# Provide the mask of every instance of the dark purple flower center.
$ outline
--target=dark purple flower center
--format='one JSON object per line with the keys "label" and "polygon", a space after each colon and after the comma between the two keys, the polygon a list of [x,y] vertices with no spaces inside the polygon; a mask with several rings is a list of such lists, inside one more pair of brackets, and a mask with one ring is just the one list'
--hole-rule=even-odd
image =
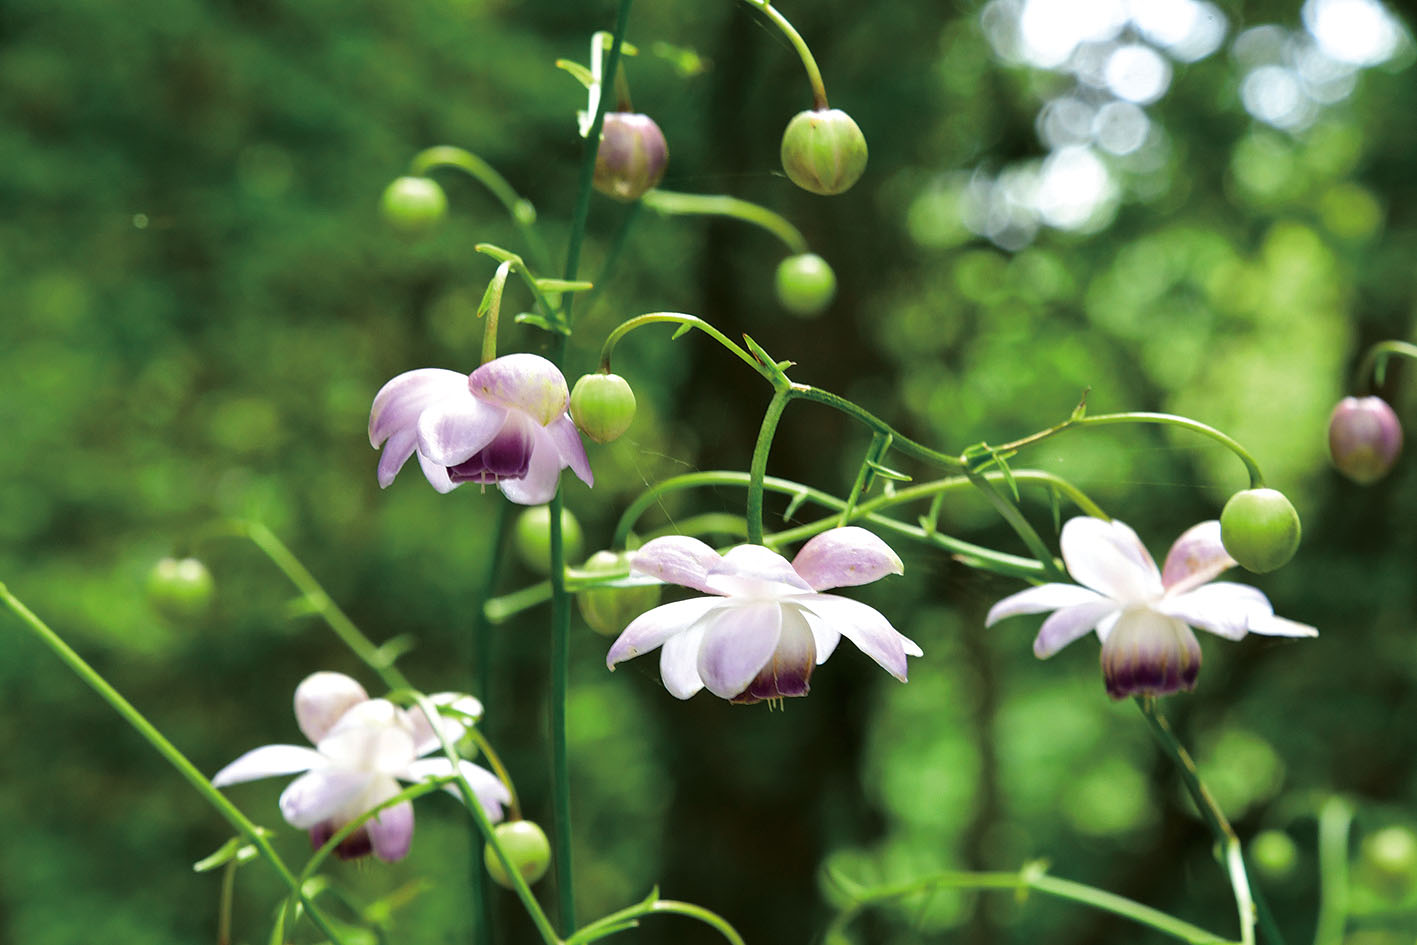
{"label": "dark purple flower center", "polygon": [[780,641],[771,658],[744,691],[729,701],[736,704],[750,704],[765,700],[804,696],[808,695],[810,678],[816,662],[815,640],[806,625],[785,622]]}
{"label": "dark purple flower center", "polygon": [[[373,852],[372,841],[366,829],[362,826],[337,845],[334,851],[335,856],[343,860],[353,860],[362,858]],[[325,821],[310,829],[309,833],[312,849],[318,851],[330,840],[341,825],[337,825],[330,821]]]}
{"label": "dark purple flower center", "polygon": [[453,483],[470,482],[488,484],[506,480],[524,478],[528,473],[535,445],[534,435],[528,424],[518,422],[518,418],[511,416],[487,446],[462,463],[448,468],[449,477]]}
{"label": "dark purple flower center", "polygon": [[1102,646],[1101,662],[1108,694],[1115,700],[1137,695],[1161,696],[1194,689],[1201,664],[1200,647],[1192,631],[1181,621],[1152,612],[1140,615],[1124,614]]}

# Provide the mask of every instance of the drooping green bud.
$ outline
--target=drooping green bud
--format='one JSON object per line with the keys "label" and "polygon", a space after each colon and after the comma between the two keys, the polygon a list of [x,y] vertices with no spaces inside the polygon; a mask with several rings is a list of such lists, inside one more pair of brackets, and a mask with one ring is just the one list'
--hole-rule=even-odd
{"label": "drooping green bud", "polygon": [[[616,636],[637,616],[657,606],[660,600],[662,585],[656,583],[629,587],[600,587],[577,591],[576,598],[578,607],[587,624],[596,632],[608,636]],[[583,564],[583,570],[602,573],[627,573],[628,565],[623,555],[608,551],[598,551]]]}
{"label": "drooping green bud", "polygon": [[[551,853],[548,839],[542,829],[532,821],[520,820],[495,825],[493,833],[512,865],[528,884],[533,884],[542,878],[548,870]],[[505,888],[513,888],[511,878],[491,843],[484,846],[484,863],[493,881]]]}
{"label": "drooping green bud", "polygon": [[168,557],[157,562],[149,573],[146,583],[146,591],[150,604],[164,616],[178,622],[187,622],[203,616],[210,607],[214,591],[214,582],[211,574],[202,562],[194,558],[179,559]]}
{"label": "drooping green bud", "polygon": [[863,173],[867,163],[868,149],[863,133],[851,117],[839,109],[822,109],[799,112],[789,123],[784,133],[781,146],[781,160],[788,177],[801,188],[817,194],[832,195],[843,193],[853,186]]}
{"label": "drooping green bud", "polygon": [[662,178],[667,164],[668,152],[666,140],[658,125],[646,115],[626,112],[609,112],[604,119],[601,139],[597,150],[593,182],[595,189],[617,200],[628,203],[637,200],[647,191],[657,185]]}
{"label": "drooping green bud", "polygon": [[627,381],[619,375],[596,373],[584,375],[575,383],[570,396],[570,412],[573,421],[582,432],[598,443],[610,442],[621,436],[632,423],[636,408],[636,398]]}
{"label": "drooping green bud", "polygon": [[421,233],[437,225],[446,214],[447,200],[444,191],[436,181],[425,177],[404,176],[396,179],[388,185],[381,198],[381,213],[389,224],[406,233]]}
{"label": "drooping green bud", "polygon": [[776,271],[775,285],[778,299],[784,308],[793,314],[810,317],[820,314],[830,303],[835,295],[836,281],[833,270],[821,256],[811,253],[805,253],[786,258],[779,265]]}
{"label": "drooping green bud", "polygon": [[1221,513],[1221,540],[1227,552],[1238,564],[1255,573],[1266,573],[1277,569],[1292,559],[1300,542],[1301,526],[1299,516],[1287,497],[1275,489],[1261,488],[1238,492],[1228,500]]}
{"label": "drooping green bud", "polygon": [[[518,517],[514,527],[514,543],[519,557],[530,570],[542,574],[549,574],[551,567],[550,536],[550,506],[543,505],[529,508]],[[570,510],[563,507],[561,520],[564,560],[568,562],[579,559],[583,551],[584,540],[582,528]]]}

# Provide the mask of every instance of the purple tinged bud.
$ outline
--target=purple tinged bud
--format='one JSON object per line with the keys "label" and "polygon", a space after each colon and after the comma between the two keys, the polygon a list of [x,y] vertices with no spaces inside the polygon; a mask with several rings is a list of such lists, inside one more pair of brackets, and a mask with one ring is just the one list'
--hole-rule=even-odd
{"label": "purple tinged bud", "polygon": [[785,129],[781,145],[781,160],[788,177],[799,187],[819,195],[833,195],[843,193],[852,187],[865,171],[868,155],[867,143],[859,127],[849,115],[837,108],[799,112]]}
{"label": "purple tinged bud", "polygon": [[596,190],[622,202],[633,202],[658,184],[664,174],[668,158],[667,142],[658,125],[648,115],[623,112],[611,112],[605,116],[595,164],[593,183]]}
{"label": "purple tinged bud", "polygon": [[1391,407],[1379,397],[1371,396],[1363,398],[1346,397],[1336,406],[1331,415],[1328,435],[1332,462],[1341,473],[1359,484],[1370,484],[1384,477],[1394,464],[1401,450],[1403,438],[1400,422]]}

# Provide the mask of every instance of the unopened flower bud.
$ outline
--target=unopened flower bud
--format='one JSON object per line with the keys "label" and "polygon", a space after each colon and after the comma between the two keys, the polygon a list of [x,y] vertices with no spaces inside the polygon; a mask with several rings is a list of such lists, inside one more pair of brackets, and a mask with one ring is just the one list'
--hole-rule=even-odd
{"label": "unopened flower bud", "polygon": [[[550,572],[551,565],[550,548],[550,509],[548,505],[530,507],[518,517],[514,529],[514,542],[518,555],[526,566],[537,573],[546,574]],[[564,561],[580,560],[584,542],[581,526],[569,509],[562,508],[561,523]]]}
{"label": "unopened flower bud", "polygon": [[824,109],[800,112],[790,121],[784,133],[781,146],[781,160],[788,177],[801,188],[820,195],[833,195],[845,192],[860,178],[867,164],[868,150],[864,135],[851,117],[839,109]]}
{"label": "unopened flower bud", "polygon": [[1384,477],[1394,464],[1401,450],[1403,437],[1401,425],[1392,408],[1380,397],[1370,396],[1365,398],[1346,397],[1336,406],[1331,415],[1328,434],[1331,457],[1334,465],[1342,474],[1360,484],[1370,484]]}
{"label": "unopened flower bud", "polygon": [[1264,573],[1276,570],[1292,558],[1300,542],[1301,528],[1299,516],[1290,501],[1275,489],[1261,488],[1238,492],[1228,500],[1221,513],[1221,539],[1226,551],[1238,564],[1255,573]]}
{"label": "unopened flower bud", "polygon": [[[548,839],[542,829],[532,821],[520,820],[500,824],[493,828],[493,833],[512,865],[528,884],[533,884],[544,876],[550,864],[550,848]],[[488,843],[484,848],[484,862],[491,878],[504,888],[513,888],[512,880],[492,844]]]}
{"label": "unopened flower bud", "polygon": [[169,557],[160,560],[149,573],[146,584],[147,597],[152,606],[169,619],[180,622],[191,621],[204,615],[210,606],[214,590],[213,578],[203,563],[195,558],[176,559]]}
{"label": "unopened flower bud", "polygon": [[1275,829],[1268,829],[1257,834],[1251,842],[1249,851],[1251,859],[1259,870],[1272,879],[1282,879],[1293,873],[1298,860],[1298,850],[1296,845],[1286,832]]}
{"label": "unopened flower bud", "polygon": [[835,294],[836,282],[833,270],[821,256],[809,252],[785,258],[776,269],[775,287],[779,301],[785,309],[794,314],[809,317],[819,314],[829,305]]}
{"label": "unopened flower bud", "polygon": [[1400,826],[1391,826],[1379,830],[1364,838],[1361,848],[1361,862],[1365,870],[1388,890],[1394,892],[1408,889],[1417,875],[1417,838],[1410,829]]}
{"label": "unopened flower bud", "polygon": [[[656,583],[629,587],[594,587],[577,592],[576,599],[580,613],[592,630],[607,636],[617,635],[636,617],[659,605],[662,585]],[[629,574],[627,556],[609,551],[598,551],[585,562],[583,569],[592,572]]]}
{"label": "unopened flower bud", "polygon": [[399,230],[409,233],[421,233],[437,225],[446,214],[447,200],[444,192],[439,184],[430,178],[405,176],[396,179],[388,185],[381,198],[381,212],[387,222]]}
{"label": "unopened flower bud", "polygon": [[582,376],[574,385],[570,398],[570,414],[577,427],[594,441],[601,443],[613,441],[622,435],[632,423],[636,408],[636,398],[628,383],[620,375],[596,373]]}
{"label": "unopened flower bud", "polygon": [[626,112],[609,112],[604,119],[602,133],[596,156],[593,183],[596,190],[622,202],[633,202],[659,183],[667,166],[668,152],[665,137],[656,123],[646,115]]}

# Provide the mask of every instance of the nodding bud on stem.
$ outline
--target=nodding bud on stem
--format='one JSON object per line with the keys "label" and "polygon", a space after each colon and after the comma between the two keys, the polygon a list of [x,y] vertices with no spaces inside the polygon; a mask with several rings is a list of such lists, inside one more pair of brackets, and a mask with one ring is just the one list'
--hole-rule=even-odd
{"label": "nodding bud on stem", "polygon": [[662,178],[667,164],[668,152],[666,140],[658,125],[646,115],[623,112],[610,112],[605,116],[595,164],[593,182],[595,189],[617,200],[631,203],[657,185]]}
{"label": "nodding bud on stem", "polygon": [[840,194],[851,188],[861,176],[867,164],[868,150],[864,135],[851,117],[839,109],[822,109],[800,112],[790,121],[784,133],[781,146],[781,160],[788,177],[801,188],[820,195]]}
{"label": "nodding bud on stem", "polygon": [[[660,604],[662,585],[655,583],[626,587],[592,587],[577,592],[576,599],[580,613],[589,627],[596,632],[608,636],[618,635],[635,618]],[[606,550],[597,552],[584,563],[583,570],[592,572],[629,574],[629,565],[625,555]]]}
{"label": "nodding bud on stem", "polygon": [[146,584],[148,598],[153,607],[169,619],[181,623],[199,618],[209,610],[214,592],[214,583],[211,573],[200,560],[191,557],[179,559],[168,557],[160,560],[149,573]]}
{"label": "nodding bud on stem", "polygon": [[776,269],[775,286],[778,300],[785,309],[796,315],[810,317],[820,314],[831,302],[836,292],[836,280],[833,270],[821,256],[811,253],[805,253],[785,258]]}
{"label": "nodding bud on stem", "polygon": [[381,198],[381,212],[386,221],[397,229],[409,233],[421,233],[437,225],[446,214],[447,200],[444,192],[438,183],[430,178],[406,176],[396,179],[388,185]]}
{"label": "nodding bud on stem", "polygon": [[1400,422],[1391,407],[1379,397],[1371,396],[1363,398],[1346,397],[1336,406],[1331,415],[1328,434],[1332,463],[1342,474],[1360,484],[1370,484],[1384,477],[1394,464],[1402,448],[1403,436]]}
{"label": "nodding bud on stem", "polygon": [[1277,569],[1287,563],[1294,555],[1300,542],[1301,526],[1299,517],[1292,504],[1280,491],[1267,488],[1239,491],[1226,502],[1220,518],[1222,543],[1226,552],[1241,566],[1255,573],[1266,573]]}
{"label": "nodding bud on stem", "polygon": [[621,436],[632,423],[636,409],[636,398],[628,383],[619,374],[584,374],[575,384],[570,395],[570,412],[573,422],[588,436],[597,443],[611,442]]}

